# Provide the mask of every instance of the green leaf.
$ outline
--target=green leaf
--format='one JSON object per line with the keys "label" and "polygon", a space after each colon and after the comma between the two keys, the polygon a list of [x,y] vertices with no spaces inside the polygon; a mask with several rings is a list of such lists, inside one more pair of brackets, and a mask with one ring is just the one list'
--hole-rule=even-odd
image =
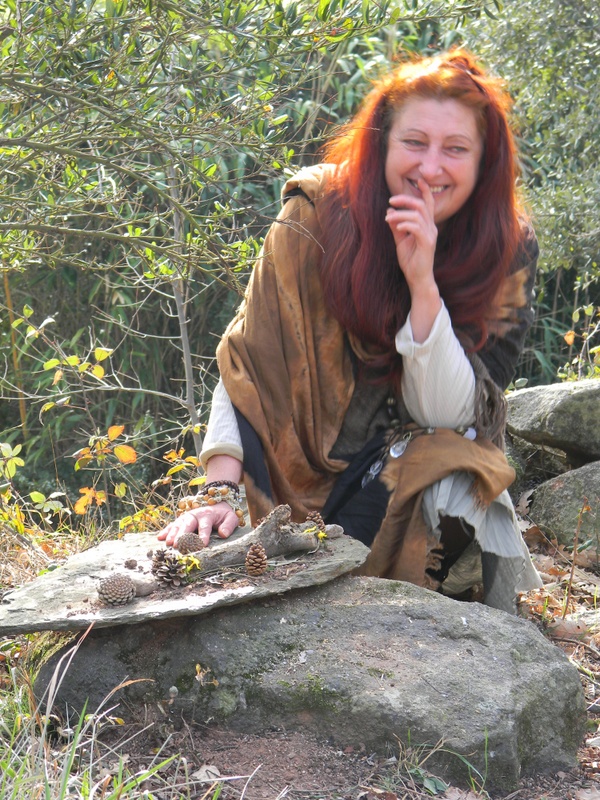
{"label": "green leaf", "polygon": [[54,369],[55,367],[59,366],[60,362],[60,360],[56,358],[54,358],[47,361],[43,363],[43,368],[45,371]]}
{"label": "green leaf", "polygon": [[46,499],[45,495],[37,491],[33,491],[29,495],[33,503],[43,503],[47,500]]}

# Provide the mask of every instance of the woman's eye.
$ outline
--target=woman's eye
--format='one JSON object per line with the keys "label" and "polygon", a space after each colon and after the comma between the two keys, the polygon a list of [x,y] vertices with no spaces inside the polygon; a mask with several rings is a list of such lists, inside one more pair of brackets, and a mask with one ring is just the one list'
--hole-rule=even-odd
{"label": "woman's eye", "polygon": [[467,148],[463,146],[451,146],[449,149],[451,153],[462,154],[468,152]]}
{"label": "woman's eye", "polygon": [[425,146],[425,143],[420,140],[408,139],[404,139],[403,142],[406,145],[410,147],[418,147]]}

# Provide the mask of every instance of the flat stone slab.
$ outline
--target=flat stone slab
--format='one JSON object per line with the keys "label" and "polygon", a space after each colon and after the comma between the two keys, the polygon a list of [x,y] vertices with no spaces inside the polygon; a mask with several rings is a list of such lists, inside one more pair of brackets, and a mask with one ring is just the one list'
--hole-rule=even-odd
{"label": "flat stone slab", "polygon": [[[131,533],[118,540],[107,541],[71,557],[60,567],[5,595],[0,606],[0,636],[47,630],[60,631],[75,631],[89,628],[133,624],[176,617],[201,615],[221,606],[229,606],[331,581],[361,565],[368,555],[368,548],[356,540],[344,535],[334,539],[326,539],[316,552],[269,559],[270,570],[262,576],[253,578],[231,570],[207,577],[184,587],[176,588],[156,588],[151,571],[151,551],[165,547],[153,533]],[[97,592],[98,583],[112,572],[129,572],[136,582],[155,589],[147,596],[137,596],[126,606],[108,606],[100,601]],[[224,542],[220,539],[209,546],[211,551],[230,546],[249,532],[247,527]]]}

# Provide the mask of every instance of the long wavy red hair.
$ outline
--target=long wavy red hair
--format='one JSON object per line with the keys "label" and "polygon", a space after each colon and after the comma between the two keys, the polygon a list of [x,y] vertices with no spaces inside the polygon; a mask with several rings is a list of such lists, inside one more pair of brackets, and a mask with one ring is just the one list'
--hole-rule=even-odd
{"label": "long wavy red hair", "polygon": [[389,194],[384,175],[388,133],[395,114],[409,98],[453,99],[474,110],[484,146],[478,181],[469,199],[439,232],[434,265],[435,278],[456,330],[477,351],[486,341],[486,313],[516,253],[521,237],[515,183],[518,171],[515,143],[507,119],[510,101],[499,80],[485,74],[472,55],[461,49],[403,65],[374,84],[355,117],[324,148],[325,161],[339,165],[325,200],[327,223],[324,227],[322,279],[327,306],[346,330],[382,351],[381,366],[387,365],[397,378],[402,367],[394,347],[394,335],[404,323],[411,305],[408,287],[397,262],[393,238],[385,220]]}

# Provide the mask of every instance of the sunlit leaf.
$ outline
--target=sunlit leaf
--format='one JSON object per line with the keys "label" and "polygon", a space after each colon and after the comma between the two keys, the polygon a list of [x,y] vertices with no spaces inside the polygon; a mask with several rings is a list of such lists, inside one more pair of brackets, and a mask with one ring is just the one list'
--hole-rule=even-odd
{"label": "sunlit leaf", "polygon": [[99,364],[96,364],[91,367],[91,372],[94,376],[100,380],[104,377],[105,373],[105,371],[103,367]]}
{"label": "sunlit leaf", "polygon": [[179,464],[170,468],[167,472],[167,476],[171,476],[181,471],[181,470],[185,469],[186,465],[184,464]]}
{"label": "sunlit leaf", "polygon": [[115,446],[114,450],[114,454],[121,463],[126,464],[131,464],[136,462],[137,458],[137,454],[134,448],[127,445],[121,445],[123,444]]}
{"label": "sunlit leaf", "polygon": [[82,515],[86,513],[87,508],[92,502],[96,491],[92,488],[84,487],[79,490],[82,495],[77,501],[74,506],[74,510],[76,514]]}
{"label": "sunlit leaf", "polygon": [[108,439],[112,442],[122,434],[125,428],[125,425],[114,425],[109,427],[108,432]]}
{"label": "sunlit leaf", "polygon": [[571,330],[570,330],[563,337],[566,343],[570,346],[572,346],[575,340],[575,331]]}
{"label": "sunlit leaf", "polygon": [[60,364],[60,360],[56,358],[54,358],[47,361],[43,364],[43,369],[45,370],[49,370],[53,369]]}
{"label": "sunlit leaf", "polygon": [[115,496],[119,498],[124,498],[127,493],[127,484],[123,482],[115,485],[114,490]]}
{"label": "sunlit leaf", "polygon": [[94,351],[94,356],[97,362],[101,362],[107,358],[113,353],[113,349],[108,349],[97,347]]}
{"label": "sunlit leaf", "polygon": [[77,366],[80,362],[80,358],[76,355],[71,355],[66,358],[63,362],[65,364],[69,366]]}

